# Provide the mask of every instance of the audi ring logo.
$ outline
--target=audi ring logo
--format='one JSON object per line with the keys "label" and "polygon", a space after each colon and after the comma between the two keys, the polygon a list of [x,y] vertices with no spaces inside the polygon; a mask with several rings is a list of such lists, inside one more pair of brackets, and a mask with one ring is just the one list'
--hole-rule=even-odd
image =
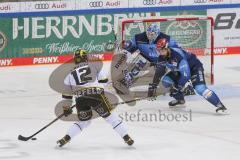
{"label": "audi ring logo", "polygon": [[89,6],[92,7],[103,7],[103,2],[101,1],[93,1],[89,3]]}
{"label": "audi ring logo", "polygon": [[35,4],[35,9],[49,9],[49,4],[45,3],[40,3],[42,4]]}
{"label": "audi ring logo", "polygon": [[156,5],[157,1],[156,3],[156,0],[143,0],[143,5]]}
{"label": "audi ring logo", "polygon": [[194,3],[207,3],[207,0],[194,0]]}

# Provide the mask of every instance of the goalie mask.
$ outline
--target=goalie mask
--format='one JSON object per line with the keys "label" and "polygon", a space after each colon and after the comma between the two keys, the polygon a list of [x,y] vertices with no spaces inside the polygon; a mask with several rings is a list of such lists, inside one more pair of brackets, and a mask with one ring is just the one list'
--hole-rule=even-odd
{"label": "goalie mask", "polygon": [[149,25],[149,27],[148,27],[146,32],[148,40],[150,41],[148,42],[154,42],[160,33],[160,29],[158,25],[155,23],[151,23],[153,24]]}
{"label": "goalie mask", "polygon": [[75,64],[77,64],[83,62],[87,62],[88,61],[87,52],[86,50],[81,49],[77,49],[74,53],[74,60]]}

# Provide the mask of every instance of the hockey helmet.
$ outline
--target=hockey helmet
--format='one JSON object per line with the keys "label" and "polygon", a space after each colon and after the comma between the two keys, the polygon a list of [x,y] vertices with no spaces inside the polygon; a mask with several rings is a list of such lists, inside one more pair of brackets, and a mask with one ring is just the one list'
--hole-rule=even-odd
{"label": "hockey helmet", "polygon": [[158,40],[156,46],[158,49],[168,48],[168,42],[166,38],[162,38]]}
{"label": "hockey helmet", "polygon": [[146,32],[148,38],[150,42],[152,42],[156,40],[156,39],[160,33],[160,27],[155,23],[153,23],[149,25]]}
{"label": "hockey helmet", "polygon": [[83,62],[87,62],[88,61],[87,52],[87,51],[80,48],[81,49],[77,49],[74,53],[74,62],[77,64]]}
{"label": "hockey helmet", "polygon": [[163,38],[161,40],[160,38],[157,42],[156,47],[159,54],[160,55],[164,57],[165,59],[165,57],[169,57],[170,53],[170,50],[168,48],[168,43],[167,39]]}

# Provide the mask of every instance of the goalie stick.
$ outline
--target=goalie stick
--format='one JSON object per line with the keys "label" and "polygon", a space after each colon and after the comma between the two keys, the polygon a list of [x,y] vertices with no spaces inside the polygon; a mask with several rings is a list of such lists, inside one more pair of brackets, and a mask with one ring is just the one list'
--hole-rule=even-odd
{"label": "goalie stick", "polygon": [[[36,140],[36,138],[32,138],[44,130],[51,125],[64,116],[64,113],[63,113],[60,115],[52,121],[42,128],[35,133],[30,136],[26,137],[21,135],[18,135],[18,140],[23,141],[28,141],[29,139]],[[132,100],[116,103],[111,105],[119,105],[133,102],[143,100],[149,97],[144,97],[142,98],[137,98]],[[74,105],[70,107],[72,108],[71,109],[75,107],[75,105]]]}

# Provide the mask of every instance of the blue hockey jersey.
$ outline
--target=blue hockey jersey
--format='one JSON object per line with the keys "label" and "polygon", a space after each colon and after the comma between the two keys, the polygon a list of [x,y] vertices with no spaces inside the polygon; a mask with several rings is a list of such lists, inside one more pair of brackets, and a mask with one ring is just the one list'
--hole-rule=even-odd
{"label": "blue hockey jersey", "polygon": [[175,40],[173,40],[170,36],[163,33],[160,33],[154,42],[149,42],[146,32],[142,32],[144,33],[136,34],[133,38],[129,43],[130,43],[129,47],[128,47],[125,49],[132,53],[139,49],[141,55],[149,61],[152,62],[157,62],[159,56],[156,50],[156,44],[159,39],[164,38],[168,41],[168,46],[171,47],[176,48],[180,48]]}
{"label": "blue hockey jersey", "polygon": [[180,76],[181,75],[179,80],[178,83],[180,86],[184,86],[187,81],[191,78],[191,72],[200,67],[203,68],[202,64],[195,54],[189,53],[182,49],[178,48],[170,48],[171,53],[170,54],[168,57],[164,57],[160,55],[158,58],[158,63],[166,62],[165,64],[167,68],[173,71],[174,70],[176,70],[180,72]]}

